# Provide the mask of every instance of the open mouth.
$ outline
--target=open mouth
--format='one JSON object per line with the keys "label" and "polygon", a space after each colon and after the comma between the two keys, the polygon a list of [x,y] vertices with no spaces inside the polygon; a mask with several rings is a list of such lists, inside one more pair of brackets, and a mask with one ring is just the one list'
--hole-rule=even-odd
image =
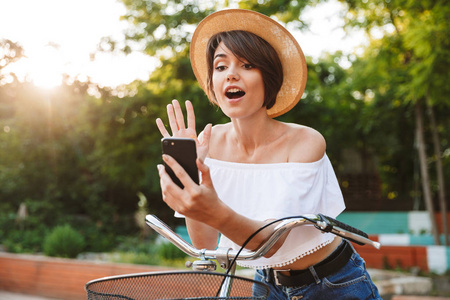
{"label": "open mouth", "polygon": [[245,95],[245,92],[243,90],[236,88],[232,88],[228,90],[227,90],[225,94],[227,98],[232,99],[240,98],[241,97]]}

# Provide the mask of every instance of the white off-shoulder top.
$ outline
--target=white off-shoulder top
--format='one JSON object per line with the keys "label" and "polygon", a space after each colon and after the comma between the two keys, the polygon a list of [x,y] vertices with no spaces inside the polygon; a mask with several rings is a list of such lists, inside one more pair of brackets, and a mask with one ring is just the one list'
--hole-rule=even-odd
{"label": "white off-shoulder top", "polygon": [[[238,213],[255,220],[266,220],[299,215],[321,213],[334,218],[344,210],[345,206],[340,188],[329,158],[325,154],[322,159],[311,163],[285,163],[263,164],[234,163],[207,158],[204,162],[209,166],[214,186],[220,199]],[[300,226],[292,230],[279,250],[270,258],[263,257],[252,261],[239,261],[238,265],[258,269],[285,266],[309,254],[314,252],[333,241],[334,235],[330,233],[323,233],[312,226]],[[238,249],[241,248],[222,234],[219,243],[219,247]]]}

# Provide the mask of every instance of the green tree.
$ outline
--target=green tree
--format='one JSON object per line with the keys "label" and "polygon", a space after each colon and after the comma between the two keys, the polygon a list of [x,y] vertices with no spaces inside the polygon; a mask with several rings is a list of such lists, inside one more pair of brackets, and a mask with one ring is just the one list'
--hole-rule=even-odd
{"label": "green tree", "polygon": [[[450,46],[449,29],[446,23],[450,14],[450,9],[444,1],[424,1],[416,2],[396,0],[386,1],[352,1],[343,1],[348,4],[349,11],[347,18],[347,26],[363,28],[371,38],[372,43],[363,59],[368,61],[365,66],[380,77],[374,90],[378,94],[382,95],[391,89],[392,93],[392,100],[400,105],[413,107],[416,126],[416,141],[418,145],[420,166],[422,177],[422,188],[426,205],[432,224],[435,243],[439,245],[439,241],[429,181],[427,158],[425,143],[422,106],[427,105],[430,113],[435,149],[435,158],[438,162],[438,177],[440,201],[445,230],[447,229],[446,222],[445,190],[442,167],[440,144],[437,127],[434,121],[433,106],[443,106],[448,107],[449,101],[448,97],[449,87],[443,80],[449,76],[450,54]],[[376,38],[380,33],[382,38]],[[445,231],[446,241],[448,235]]]}
{"label": "green tree", "polygon": [[[0,103],[9,103],[11,113],[0,118],[0,148],[0,178],[2,185],[0,192],[0,238],[10,244],[12,249],[19,251],[38,251],[41,246],[38,238],[46,233],[47,228],[66,222],[72,222],[88,236],[87,242],[91,250],[103,250],[114,245],[114,240],[110,238],[112,233],[119,235],[133,230],[133,218],[134,208],[133,201],[137,204],[136,186],[130,186],[130,176],[144,177],[136,171],[120,174],[102,173],[98,152],[109,153],[116,149],[106,148],[110,144],[104,143],[100,144],[103,132],[98,130],[108,125],[108,118],[100,113],[106,110],[98,109],[100,100],[87,94],[87,83],[73,82],[53,91],[43,91],[28,83],[13,82],[0,87],[0,99]],[[25,204],[29,215],[18,222],[16,216],[18,206]],[[21,237],[33,237],[29,241]],[[20,244],[28,246],[20,248]]]}

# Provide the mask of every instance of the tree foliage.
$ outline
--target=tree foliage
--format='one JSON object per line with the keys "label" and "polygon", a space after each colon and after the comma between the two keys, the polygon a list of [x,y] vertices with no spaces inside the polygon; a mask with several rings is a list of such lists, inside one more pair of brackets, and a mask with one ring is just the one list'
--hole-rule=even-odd
{"label": "tree foliage", "polygon": [[[130,25],[125,42],[118,42],[108,38],[100,42],[103,49],[128,52],[138,44],[146,54],[159,57],[161,63],[146,82],[137,81],[116,90],[98,87],[91,83],[68,79],[59,89],[44,92],[27,82],[21,82],[0,72],[0,219],[0,239],[13,251],[39,251],[43,237],[54,227],[69,223],[86,237],[86,249],[101,252],[114,246],[118,235],[137,233],[138,229],[134,221],[140,195],[148,199],[146,210],[157,215],[172,225],[177,222],[161,198],[156,165],[160,163],[160,134],[155,125],[156,118],[163,118],[166,124],[166,105],[173,99],[192,101],[195,108],[198,132],[208,123],[218,124],[229,121],[208,99],[195,80],[189,61],[189,43],[196,24],[208,14],[229,4],[221,1],[173,0],[122,0],[128,10],[123,17]],[[327,140],[327,152],[332,160],[338,175],[374,173],[382,179],[382,198],[378,209],[404,209],[423,208],[417,178],[417,161],[414,151],[414,101],[428,97],[435,110],[444,156],[445,175],[449,176],[449,87],[447,83],[450,57],[448,18],[449,10],[443,1],[343,1],[348,6],[347,25],[365,29],[372,38],[363,55],[325,54],[318,60],[307,57],[308,81],[304,95],[297,107],[278,119],[310,126],[321,132]],[[303,30],[308,26],[299,19],[304,8],[321,1],[289,1],[281,0],[251,1],[243,0],[236,3],[241,7],[258,11]],[[19,60],[23,53],[21,46],[4,40],[1,45],[0,69]],[[362,164],[357,171],[349,168],[356,160],[348,155],[350,150],[361,158]],[[27,208],[27,217],[21,218],[16,211],[23,202]],[[343,62],[351,62],[351,67],[343,67]],[[371,206],[361,199],[362,205]],[[437,159],[430,154],[430,161]],[[437,188],[433,177],[433,188]]]}
{"label": "tree foliage", "polygon": [[[433,184],[438,191],[444,226],[446,228],[446,214],[445,183],[442,159],[448,159],[448,155],[444,158],[441,149],[448,147],[447,137],[449,131],[442,131],[442,127],[437,124],[446,124],[448,118],[440,119],[436,123],[435,108],[439,108],[439,115],[448,116],[449,93],[449,86],[442,79],[447,78],[449,74],[450,40],[449,36],[450,30],[445,22],[450,16],[450,9],[446,1],[412,1],[392,0],[388,1],[344,1],[349,7],[347,26],[356,26],[365,29],[371,39],[371,43],[358,65],[354,65],[354,69],[364,74],[375,74],[378,80],[370,81],[375,88],[377,102],[388,102],[393,100],[398,107],[403,107],[407,113],[406,117],[411,121],[411,116],[415,117],[416,144],[419,151],[418,162],[420,166],[420,172],[422,189],[414,188],[415,197],[419,198],[419,190],[424,197],[426,206],[430,216],[436,243],[440,243],[434,215],[435,204],[432,198],[428,170],[430,166],[427,157],[432,155],[436,161],[437,175]],[[423,105],[428,107],[430,124],[425,130],[422,125]],[[427,147],[425,137],[428,131],[433,138],[433,147]],[[398,161],[404,160],[401,155],[408,152],[397,152]],[[402,141],[401,136],[405,131],[397,134],[397,140]],[[403,163],[400,170],[407,170],[408,166]],[[411,136],[414,131],[410,129],[405,132]],[[434,154],[426,150],[434,147]],[[444,134],[443,145],[439,138]],[[395,160],[388,158],[391,166]],[[381,39],[375,36],[382,32]]]}

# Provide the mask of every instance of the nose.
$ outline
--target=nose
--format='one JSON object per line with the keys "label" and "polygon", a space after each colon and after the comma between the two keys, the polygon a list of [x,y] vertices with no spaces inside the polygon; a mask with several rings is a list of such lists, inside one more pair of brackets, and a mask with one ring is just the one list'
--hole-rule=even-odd
{"label": "nose", "polygon": [[227,80],[228,82],[234,80],[239,80],[240,78],[238,74],[235,69],[236,68],[231,67],[229,69],[228,67]]}

